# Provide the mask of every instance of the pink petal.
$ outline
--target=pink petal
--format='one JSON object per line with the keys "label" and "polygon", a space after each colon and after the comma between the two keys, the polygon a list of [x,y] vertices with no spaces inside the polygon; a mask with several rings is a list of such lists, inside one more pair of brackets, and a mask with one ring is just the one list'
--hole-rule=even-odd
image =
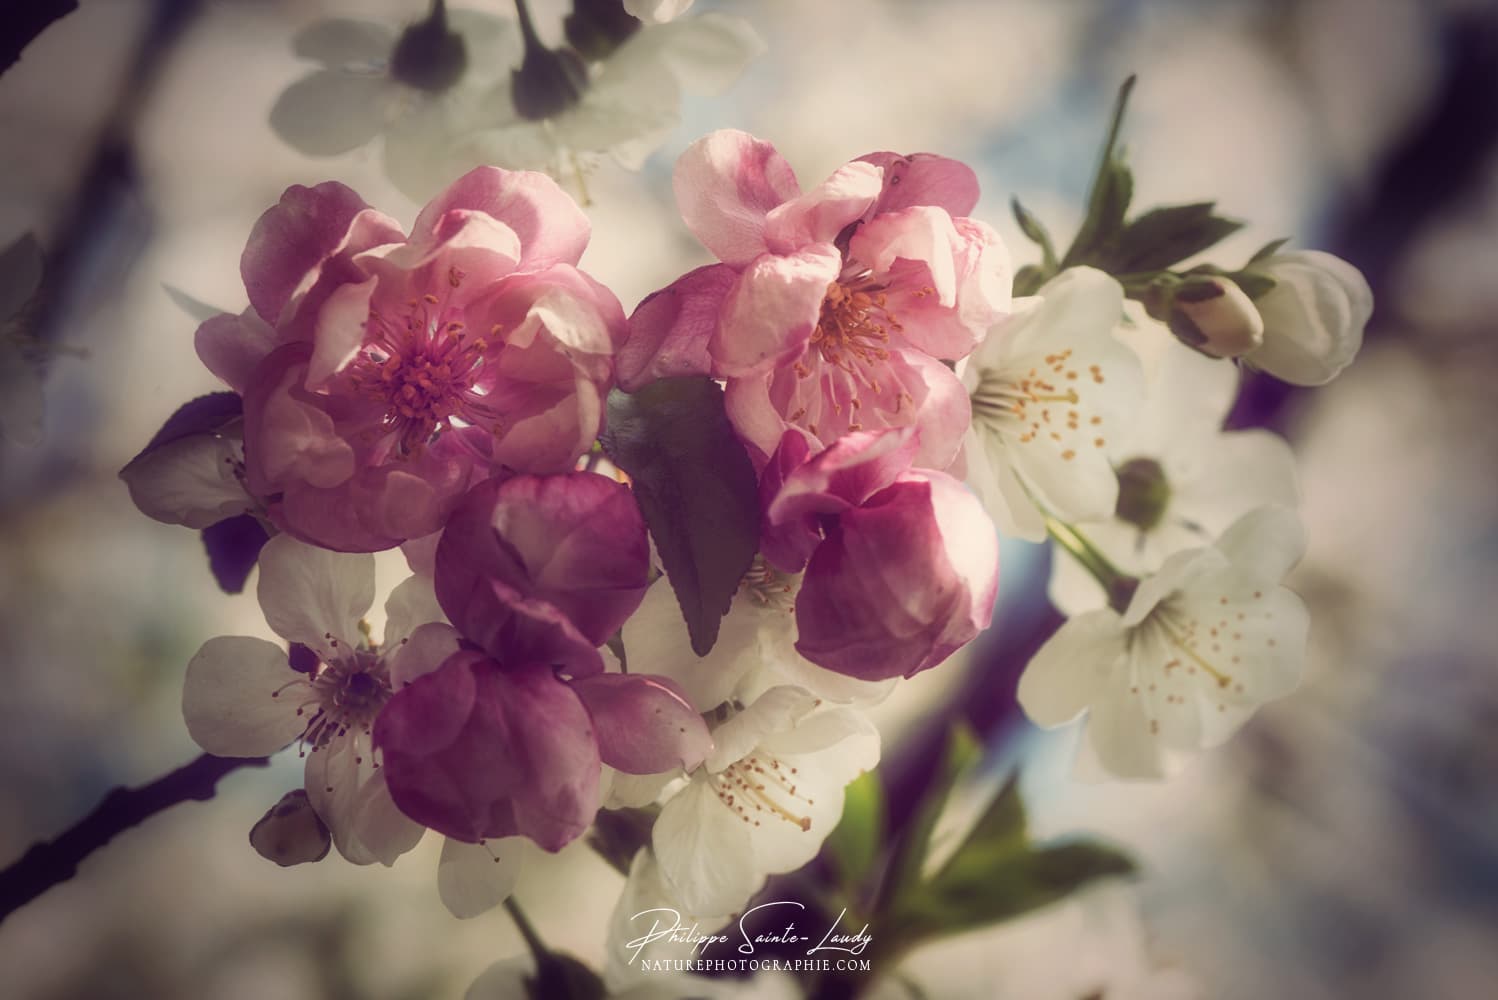
{"label": "pink petal", "polygon": [[767,214],[778,205],[801,194],[793,172],[774,147],[738,130],[720,130],[695,141],[677,160],[673,181],[678,207],[687,226],[705,247],[726,263],[741,267],[766,251],[765,232]]}
{"label": "pink petal", "polygon": [[819,320],[828,285],[835,281],[843,266],[842,255],[830,244],[813,244],[787,256],[766,255],[756,258],[744,271],[724,302],[721,324],[711,340],[709,350],[714,362],[714,374],[724,377],[743,377],[776,365],[789,363],[802,352]]}
{"label": "pink petal", "polygon": [[629,317],[629,334],[616,359],[618,383],[624,391],[633,392],[655,379],[712,373],[712,362],[708,352],[708,343],[717,333],[724,301],[737,280],[737,273],[728,265],[714,264],[693,270],[666,287],[646,297]]}
{"label": "pink petal", "polygon": [[276,333],[250,308],[238,316],[224,314],[210,318],[201,324],[195,334],[195,349],[200,359],[209,370],[237,392],[243,393],[255,368],[277,345]]}
{"label": "pink petal", "polygon": [[370,278],[362,282],[341,285],[331,292],[319,310],[314,347],[307,370],[307,386],[312,389],[321,388],[329,378],[355,357],[364,341],[366,327],[370,319],[370,304],[378,279]]}
{"label": "pink petal", "polygon": [[485,213],[509,227],[519,236],[522,249],[521,264],[527,267],[542,267],[559,262],[576,265],[586,247],[590,234],[590,225],[586,216],[571,198],[546,174],[530,171],[507,171],[493,166],[481,166],[462,176],[423,208],[413,228],[413,237],[426,238],[436,233],[445,215],[456,210],[471,210]]}
{"label": "pink petal", "polygon": [[438,669],[397,690],[378,717],[373,731],[391,795],[400,810],[421,824],[465,842],[516,835],[525,835],[547,850],[556,851],[585,831],[597,811],[600,764],[591,719],[576,695],[545,666],[501,666],[476,652],[459,652]]}
{"label": "pink petal", "polygon": [[274,324],[304,280],[343,244],[355,217],[368,207],[355,191],[340,183],[329,181],[310,188],[298,185],[287,188],[277,205],[267,210],[254,225],[241,259],[241,274],[253,309],[264,319]]}
{"label": "pink petal", "polygon": [[882,185],[881,171],[873,164],[854,162],[842,166],[818,187],[772,209],[766,219],[766,240],[773,253],[790,253],[809,244],[834,242],[846,226],[864,217],[878,198]]}
{"label": "pink petal", "polygon": [[929,205],[945,209],[951,216],[967,216],[972,212],[980,196],[977,178],[972,169],[960,162],[929,153],[918,153],[904,156],[890,152],[877,152],[858,158],[883,169],[883,189],[871,215],[893,212],[917,205]]}
{"label": "pink petal", "polygon": [[356,471],[353,449],[337,434],[332,420],[313,403],[303,386],[310,349],[306,344],[289,344],[274,351],[256,370],[244,395],[245,413],[244,431],[247,479],[251,492],[260,497],[280,492],[288,484],[303,483],[326,489],[346,481]]}
{"label": "pink petal", "polygon": [[656,774],[678,769],[690,770],[702,763],[714,744],[704,721],[674,682],[664,678],[633,674],[602,674],[573,682],[572,687],[592,717],[602,762],[629,774]]}
{"label": "pink petal", "polygon": [[897,260],[913,261],[924,265],[927,273],[927,294],[948,308],[956,306],[958,285],[956,256],[965,246],[950,216],[942,209],[920,206],[880,215],[861,226],[850,241],[848,254],[880,276],[889,272]]}

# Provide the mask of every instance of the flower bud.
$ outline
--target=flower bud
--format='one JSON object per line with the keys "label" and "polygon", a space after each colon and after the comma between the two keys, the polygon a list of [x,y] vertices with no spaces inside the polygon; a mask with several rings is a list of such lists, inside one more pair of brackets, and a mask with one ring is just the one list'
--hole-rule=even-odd
{"label": "flower bud", "polygon": [[330,831],[312,807],[306,791],[299,788],[284,795],[252,828],[249,835],[249,842],[261,856],[283,867],[319,861],[329,853],[331,842]]}
{"label": "flower bud", "polygon": [[1161,463],[1151,458],[1133,458],[1116,468],[1119,491],[1116,506],[1116,517],[1146,531],[1158,526],[1169,504],[1171,491]]}
{"label": "flower bud", "polygon": [[1257,305],[1264,322],[1264,344],[1246,356],[1251,365],[1296,385],[1319,385],[1328,382],[1353,360],[1362,343],[1364,329],[1373,309],[1372,292],[1362,274],[1346,261],[1321,251],[1297,251],[1275,254],[1252,268],[1276,280],[1273,288],[1259,298]]}
{"label": "flower bud", "polygon": [[438,2],[428,17],[407,27],[399,38],[391,55],[390,70],[394,78],[416,89],[435,94],[443,93],[457,83],[467,69],[467,50],[462,36],[448,28],[444,3]]}
{"label": "flower bud", "polygon": [[1193,275],[1175,289],[1167,321],[1171,332],[1185,344],[1209,356],[1223,358],[1238,357],[1258,348],[1263,342],[1264,322],[1254,304],[1237,284],[1228,278],[1214,275]]}

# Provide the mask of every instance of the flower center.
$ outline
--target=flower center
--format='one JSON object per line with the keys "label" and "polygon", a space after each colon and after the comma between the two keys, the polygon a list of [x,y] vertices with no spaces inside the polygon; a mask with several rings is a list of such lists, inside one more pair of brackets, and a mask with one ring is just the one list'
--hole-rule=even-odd
{"label": "flower center", "polygon": [[796,589],[794,577],[776,570],[766,562],[763,556],[757,554],[752,561],[751,566],[740,582],[739,589],[757,606],[789,613],[794,611]]}
{"label": "flower center", "polygon": [[709,784],[719,799],[745,823],[758,827],[763,819],[777,818],[798,827],[803,831],[810,831],[811,816],[798,813],[803,806],[814,806],[814,800],[797,792],[798,770],[756,750],[717,774],[708,773]]}
{"label": "flower center", "polygon": [[[395,449],[403,456],[416,456],[443,431],[451,428],[455,418],[474,424],[488,415],[474,386],[490,347],[487,337],[470,337],[460,309],[445,304],[431,293],[406,301],[404,310],[392,312],[371,307],[365,347],[350,366],[350,381],[356,393],[384,404],[385,412],[379,429],[394,439]],[[461,282],[462,273],[453,268],[449,278],[454,288]],[[496,324],[489,335],[500,332]]]}
{"label": "flower center", "polygon": [[[271,694],[278,699],[289,689],[301,688],[302,699],[295,712],[307,720],[299,741],[302,746],[302,755],[324,749],[333,741],[353,734],[356,756],[359,738],[369,736],[373,721],[392,693],[387,670],[377,649],[362,647],[333,662],[320,664],[309,679],[297,678]],[[356,763],[362,763],[362,757],[355,756]]]}
{"label": "flower center", "polygon": [[867,366],[889,359],[888,344],[892,333],[903,329],[895,316],[887,310],[887,297],[883,289],[864,278],[848,283],[834,281],[829,286],[821,308],[819,322],[810,339],[824,362],[854,374],[858,365]]}
{"label": "flower center", "polygon": [[1102,432],[1103,417],[1095,413],[1085,414],[1082,388],[1087,382],[1102,384],[1107,381],[1098,364],[1089,365],[1084,371],[1072,362],[1073,349],[1068,348],[1045,355],[1043,360],[1021,373],[1016,370],[987,371],[969,399],[975,422],[983,420],[990,425],[1015,434],[1020,444],[1028,444],[1038,439],[1047,440],[1061,448],[1061,458],[1068,461],[1076,457],[1076,448],[1087,444],[1100,449],[1106,445]]}

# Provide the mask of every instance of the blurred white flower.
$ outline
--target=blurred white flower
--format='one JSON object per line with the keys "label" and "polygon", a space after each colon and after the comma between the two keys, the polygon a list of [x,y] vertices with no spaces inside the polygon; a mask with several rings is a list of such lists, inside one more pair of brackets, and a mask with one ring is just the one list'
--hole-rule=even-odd
{"label": "blurred white flower", "polygon": [[[436,0],[428,16],[398,32],[387,24],[342,18],[316,22],[301,31],[292,42],[294,53],[320,66],[287,88],[270,111],[270,124],[280,138],[299,151],[312,156],[337,156],[367,144],[383,133],[387,168],[424,154],[402,147],[428,133],[460,132],[476,120],[481,96],[519,60],[521,48],[514,23],[480,11],[447,10],[443,0]],[[441,181],[450,181],[462,171],[452,166]]]}
{"label": "blurred white flower", "polygon": [[971,399],[972,423],[965,444],[968,480],[1003,534],[1036,542],[1045,539],[1045,512],[1068,521],[1107,518],[1116,503],[1117,482],[1107,456],[1108,441],[1125,432],[1144,394],[1140,361],[1113,333],[1123,314],[1123,292],[1116,280],[1093,268],[1070,268],[1048,282],[1034,298],[1016,302],[1016,311],[996,326],[960,370]]}
{"label": "blurred white flower", "polygon": [[474,131],[453,139],[450,153],[462,162],[491,162],[515,168],[546,170],[560,177],[582,170],[582,158],[605,153],[627,169],[637,169],[679,121],[682,92],[712,96],[724,92],[763,49],[763,42],[745,21],[711,12],[665,24],[645,25],[628,36],[610,55],[589,67],[586,76],[570,94],[558,95],[555,108],[519,109],[519,75],[489,94],[489,110],[493,116]]}
{"label": "blurred white flower", "polygon": [[1192,752],[1222,743],[1263,703],[1287,694],[1300,682],[1309,620],[1301,598],[1279,584],[1304,552],[1304,534],[1293,512],[1281,507],[1264,507],[1245,515],[1228,528],[1213,546],[1171,555],[1159,571],[1140,580],[1123,614],[1106,607],[1070,618],[1032,658],[1020,682],[1018,699],[1032,722],[1047,728],[1063,725],[1088,711],[1080,769],[1085,773],[1095,765],[1107,776],[1129,779],[1162,778],[1177,769]]}
{"label": "blurred white flower", "polygon": [[[1106,520],[1076,522],[1077,529],[1120,570],[1133,576],[1159,569],[1174,552],[1207,544],[1243,514],[1263,505],[1276,504],[1294,508],[1298,501],[1294,456],[1286,441],[1268,430],[1220,431],[1237,391],[1238,373],[1235,366],[1205,357],[1175,341],[1165,329],[1140,312],[1124,336],[1145,354],[1148,383],[1144,404],[1129,428],[1109,441],[1106,451],[1120,481],[1116,506]],[[1079,562],[1059,552],[1052,562],[1050,593],[1052,603],[1069,615],[1107,605],[1107,594]]]}
{"label": "blurred white flower", "polygon": [[681,15],[692,6],[693,0],[624,0],[624,9],[631,15],[648,24],[658,24],[670,21]]}
{"label": "blurred white flower", "polygon": [[1258,299],[1256,304],[1264,323],[1263,345],[1245,355],[1247,363],[1291,384],[1310,386],[1325,384],[1352,362],[1362,344],[1364,330],[1373,310],[1372,291],[1361,273],[1346,261],[1322,251],[1293,251],[1274,254],[1250,268],[1276,279],[1275,287]]}
{"label": "blurred white flower", "polygon": [[770,875],[792,871],[811,861],[841,816],[846,784],[879,762],[879,733],[853,708],[827,706],[803,688],[774,687],[712,728],[715,749],[678,792],[666,801],[652,829],[652,847],[666,893],[684,913],[717,914],[737,912]]}

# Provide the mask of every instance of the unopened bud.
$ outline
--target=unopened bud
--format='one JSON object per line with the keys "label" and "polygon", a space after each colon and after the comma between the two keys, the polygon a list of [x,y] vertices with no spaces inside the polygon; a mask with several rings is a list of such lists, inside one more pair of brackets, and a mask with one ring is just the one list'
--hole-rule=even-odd
{"label": "unopened bud", "polygon": [[467,68],[467,52],[462,36],[450,30],[447,23],[444,3],[438,0],[428,17],[407,27],[398,40],[391,56],[390,72],[395,79],[413,88],[435,94],[445,92],[460,80]]}
{"label": "unopened bud", "polygon": [[511,73],[511,98],[516,114],[529,121],[540,121],[554,116],[579,102],[588,85],[588,70],[582,59],[569,48],[549,49],[541,41],[532,23],[527,5],[522,1],[517,7],[524,46],[522,65]]}
{"label": "unopened bud", "polygon": [[261,856],[283,867],[319,861],[329,853],[331,842],[330,832],[313,808],[304,789],[297,789],[286,794],[252,828],[249,835],[250,843]]}
{"label": "unopened bud", "polygon": [[1158,461],[1150,458],[1133,458],[1122,464],[1116,471],[1119,489],[1115,513],[1118,518],[1145,531],[1153,529],[1162,520],[1170,502],[1171,490],[1163,468]]}
{"label": "unopened bud", "polygon": [[607,58],[626,40],[642,27],[640,18],[628,11],[623,0],[573,0],[572,10],[564,20],[564,31],[567,41],[578,54],[589,60],[600,61]]}
{"label": "unopened bud", "polygon": [[1300,385],[1320,385],[1330,380],[1352,361],[1362,344],[1364,330],[1373,310],[1372,292],[1362,274],[1350,264],[1330,254],[1317,251],[1292,251],[1274,255],[1253,266],[1253,270],[1275,280],[1275,285],[1256,302],[1265,324],[1264,344],[1245,360],[1284,381]]}
{"label": "unopened bud", "polygon": [[1254,304],[1238,285],[1229,278],[1213,275],[1193,275],[1175,288],[1167,322],[1172,333],[1185,344],[1207,355],[1222,358],[1238,357],[1259,347],[1263,343],[1264,323]]}

